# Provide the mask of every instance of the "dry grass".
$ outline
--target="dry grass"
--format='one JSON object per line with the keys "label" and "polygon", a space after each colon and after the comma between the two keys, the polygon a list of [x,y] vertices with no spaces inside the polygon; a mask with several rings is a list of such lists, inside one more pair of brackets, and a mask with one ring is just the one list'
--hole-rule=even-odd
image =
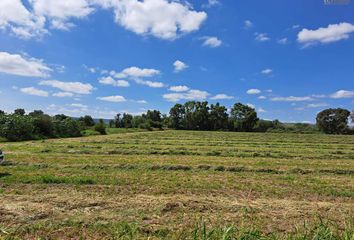
{"label": "dry grass", "polygon": [[[63,139],[1,144],[10,164],[0,165],[0,236],[34,239],[41,237],[60,239],[81,239],[116,238],[122,232],[128,232],[123,239],[129,239],[129,233],[136,239],[156,238],[177,239],[205,239],[190,237],[201,217],[206,224],[220,234],[211,239],[221,239],[221,228],[232,225],[238,228],[237,236],[241,238],[241,229],[258,229],[262,235],[270,237],[274,234],[279,238],[297,234],[296,226],[302,226],[306,222],[311,226],[317,224],[320,218],[335,222],[337,231],[345,231],[354,218],[354,136],[298,135],[292,134],[213,133],[207,132],[165,131],[131,133],[70,139]],[[183,238],[184,231],[190,234]]]}

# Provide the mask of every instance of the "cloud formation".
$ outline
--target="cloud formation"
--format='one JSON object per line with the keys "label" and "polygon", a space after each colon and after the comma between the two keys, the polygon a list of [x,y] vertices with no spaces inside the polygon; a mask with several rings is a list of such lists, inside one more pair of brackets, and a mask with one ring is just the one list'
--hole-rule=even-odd
{"label": "cloud formation", "polygon": [[48,97],[48,92],[32,87],[29,87],[25,88],[21,88],[20,90],[21,92],[26,94],[29,95],[44,97]]}
{"label": "cloud formation", "polygon": [[176,93],[172,93],[164,94],[163,97],[165,99],[168,101],[173,102],[177,102],[183,100],[204,100],[210,95],[208,92],[199,90],[195,90],[191,89],[193,90],[189,90],[186,92]]}
{"label": "cloud formation", "polygon": [[298,34],[297,42],[301,43],[306,45],[305,46],[313,45],[319,43],[324,43],[322,44],[330,43],[346,39],[348,39],[350,35],[350,33],[354,32],[354,25],[349,23],[343,22],[344,23],[335,24],[331,24],[324,28],[319,28],[314,30],[310,30],[305,28],[301,30]]}
{"label": "cloud formation", "polygon": [[188,65],[183,62],[179,60],[176,60],[173,64],[175,73],[176,72],[180,72],[186,69],[187,67],[188,69]]}
{"label": "cloud formation", "polygon": [[91,84],[87,84],[79,82],[64,82],[56,80],[45,80],[39,82],[39,85],[52,87],[55,88],[59,89],[63,91],[68,92],[79,94],[91,94],[93,89],[93,87]]}
{"label": "cloud formation", "polygon": [[23,56],[16,54],[11,54],[7,52],[0,52],[0,72],[8,74],[26,77],[48,77],[52,69],[47,66],[42,60],[37,59]]}
{"label": "cloud formation", "polygon": [[205,37],[200,38],[203,40],[203,46],[207,47],[216,48],[221,46],[222,45],[222,41],[216,37],[207,36]]}

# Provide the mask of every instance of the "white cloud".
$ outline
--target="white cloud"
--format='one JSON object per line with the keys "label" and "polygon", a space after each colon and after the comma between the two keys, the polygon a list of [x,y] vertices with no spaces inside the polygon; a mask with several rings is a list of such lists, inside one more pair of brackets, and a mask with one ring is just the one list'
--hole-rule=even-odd
{"label": "white cloud", "polygon": [[40,36],[48,32],[44,28],[45,22],[45,18],[41,16],[37,16],[26,9],[21,0],[0,0],[0,30],[4,30],[7,29],[17,36],[24,39],[28,39],[36,36]]}
{"label": "white cloud", "polygon": [[181,34],[189,33],[198,30],[203,22],[206,20],[207,16],[206,12],[199,12],[192,10],[188,4],[183,4],[179,1],[157,0],[147,0],[143,1],[133,0],[121,0],[101,1],[103,0],[97,2],[104,7],[110,7],[114,9],[116,23],[133,32],[140,35],[151,35],[163,39],[172,40],[176,38]]}
{"label": "white cloud", "polygon": [[274,71],[271,69],[265,69],[260,72],[263,74],[268,75],[272,73]]}
{"label": "white cloud", "polygon": [[38,16],[43,16],[47,18],[50,22],[52,28],[63,30],[68,30],[75,25],[68,21],[72,18],[77,18],[81,19],[87,16],[95,10],[90,7],[86,0],[59,0],[61,1],[55,0],[30,0],[34,13]]}
{"label": "white cloud", "polygon": [[319,28],[315,30],[303,29],[298,33],[298,37],[297,39],[299,43],[305,44],[305,46],[314,45],[312,44],[320,43],[324,43],[322,44],[334,42],[346,39],[348,39],[350,33],[354,32],[354,25],[349,23],[343,22],[344,23],[335,24],[331,24],[329,25],[325,28]]}
{"label": "white cloud", "polygon": [[249,20],[245,20],[244,23],[244,27],[245,29],[249,29],[253,27],[253,23]]}
{"label": "white cloud", "polygon": [[268,41],[271,39],[269,38],[267,33],[260,33],[256,32],[255,35],[255,40],[262,42],[267,41]]}
{"label": "white cloud", "polygon": [[[150,35],[164,39],[172,40],[183,34],[198,30],[207,17],[206,13],[202,11],[199,12],[192,9],[191,5],[186,2],[163,0],[147,0],[143,1],[137,0],[39,0],[28,0],[28,6],[26,7],[21,0],[0,0],[0,29],[8,29],[19,37],[28,39],[48,33],[46,23],[49,23],[51,28],[62,30],[68,30],[74,26],[73,20],[78,19],[83,19],[95,11],[95,7],[100,6],[104,9],[113,9],[115,16],[115,22],[123,27],[140,35]],[[212,5],[217,0],[211,0]]]}
{"label": "white cloud", "polygon": [[257,89],[249,89],[247,92],[247,94],[260,94],[261,92],[261,90]]}
{"label": "white cloud", "polygon": [[155,69],[151,69],[135,67],[130,67],[125,69],[119,73],[114,72],[116,71],[111,71],[111,75],[113,75],[118,78],[136,78],[147,77],[151,77],[160,74],[160,71]]}
{"label": "white cloud", "polygon": [[65,97],[72,97],[75,95],[73,93],[69,92],[56,92],[58,93],[54,93],[53,96],[56,97],[64,98]]}
{"label": "white cloud", "polygon": [[179,72],[184,70],[189,67],[188,66],[188,65],[183,62],[179,60],[176,60],[173,65],[174,65],[174,70],[175,72]]}
{"label": "white cloud", "polygon": [[263,100],[267,98],[266,96],[259,96],[258,99]]}
{"label": "white cloud", "polygon": [[329,105],[326,103],[313,103],[311,104],[307,104],[306,107],[309,108],[314,108],[325,107]]}
{"label": "white cloud", "polygon": [[87,109],[88,107],[89,106],[78,103],[73,103],[69,105],[72,107],[80,108],[84,109]]}
{"label": "white cloud", "polygon": [[171,91],[176,92],[184,92],[189,90],[190,89],[186,86],[185,86],[179,85],[181,86],[172,86],[168,89]]}
{"label": "white cloud", "polygon": [[288,97],[277,97],[271,98],[271,101],[280,102],[295,102],[307,101],[311,101],[315,100],[311,97],[307,96],[301,97],[290,96]]}
{"label": "white cloud", "polygon": [[28,87],[26,88],[21,88],[20,90],[21,92],[26,94],[35,96],[48,97],[48,92],[32,87]]}
{"label": "white cloud", "polygon": [[254,104],[248,103],[246,105],[254,109],[256,108]]}
{"label": "white cloud", "polygon": [[285,37],[286,38],[282,38],[277,41],[279,44],[283,44],[284,45],[288,43],[288,39]]}
{"label": "white cloud", "polygon": [[59,89],[63,91],[68,92],[79,94],[91,94],[93,87],[91,84],[87,84],[79,82],[64,82],[56,80],[44,80],[39,83],[39,85],[48,86]]}
{"label": "white cloud", "polygon": [[135,102],[142,104],[147,104],[147,101],[145,100],[138,100]]}
{"label": "white cloud", "polygon": [[353,98],[354,96],[354,91],[340,90],[330,95],[330,97],[335,99],[346,98]]}
{"label": "white cloud", "polygon": [[258,107],[258,112],[261,113],[265,113],[266,111],[266,110],[260,107],[259,109]]}
{"label": "white cloud", "polygon": [[210,98],[212,100],[222,100],[231,99],[235,98],[233,96],[229,96],[225,94],[218,94]]}
{"label": "white cloud", "polygon": [[108,96],[106,97],[99,97],[96,99],[103,101],[113,102],[117,103],[124,102],[127,100],[122,96]]}
{"label": "white cloud", "polygon": [[200,39],[204,40],[203,45],[204,46],[214,48],[220,47],[222,45],[222,41],[216,37],[211,37],[205,36],[207,37],[203,37]]}
{"label": "white cloud", "polygon": [[221,5],[220,1],[218,0],[208,0],[208,3],[207,4],[203,4],[202,7],[204,7],[209,8],[214,6]]}
{"label": "white cloud", "polygon": [[118,87],[129,87],[130,85],[128,81],[122,80],[116,80],[109,76],[107,77],[105,77],[99,78],[99,83],[106,85],[110,85]]}
{"label": "white cloud", "polygon": [[165,99],[168,101],[173,102],[177,102],[181,100],[204,100],[210,95],[208,92],[199,90],[189,90],[188,92],[180,93],[174,93],[164,94],[163,97]]}
{"label": "white cloud", "polygon": [[146,80],[136,79],[135,82],[139,84],[147,86],[153,88],[161,88],[165,86],[164,83],[160,82],[150,81]]}
{"label": "white cloud", "polygon": [[0,72],[15,75],[29,77],[48,77],[52,69],[47,66],[43,61],[38,59],[25,57],[17,54],[11,54],[7,52],[0,52]]}

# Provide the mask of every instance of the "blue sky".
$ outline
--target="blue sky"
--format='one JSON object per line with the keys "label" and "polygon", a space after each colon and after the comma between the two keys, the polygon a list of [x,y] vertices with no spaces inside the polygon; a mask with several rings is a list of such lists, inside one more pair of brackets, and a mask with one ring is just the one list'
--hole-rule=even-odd
{"label": "blue sky", "polygon": [[158,109],[165,113],[177,102],[183,103],[189,100],[205,100],[211,103],[219,102],[230,108],[236,101],[253,105],[262,119],[277,119],[288,122],[314,122],[316,113],[327,107],[342,107],[350,110],[354,108],[354,3],[326,5],[323,0],[298,0],[294,1],[274,0],[267,1],[261,0],[238,1],[232,0],[203,0],[187,1],[149,0],[142,1],[134,0],[0,0],[0,109],[10,112],[19,107],[29,110],[40,109],[51,114],[64,113],[72,116],[91,115],[95,117],[111,118],[118,112],[140,113],[150,109]]}

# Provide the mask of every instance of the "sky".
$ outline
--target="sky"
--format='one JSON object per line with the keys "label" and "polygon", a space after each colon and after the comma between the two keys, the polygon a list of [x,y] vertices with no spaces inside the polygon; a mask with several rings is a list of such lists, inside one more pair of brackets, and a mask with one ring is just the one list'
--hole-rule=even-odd
{"label": "sky", "polygon": [[214,103],[219,102],[230,109],[235,102],[241,102],[255,108],[262,119],[278,119],[285,122],[315,122],[316,114],[323,109],[341,107],[350,110],[354,109],[354,2],[347,0],[296,0],[291,1],[277,0],[192,0],[186,1],[152,0],[0,0],[0,109],[10,112],[17,108],[23,108],[29,111],[40,109],[50,114],[62,113],[76,117],[89,114],[97,118],[112,118],[118,113],[140,114],[150,109],[157,109],[166,114],[174,104],[193,100]]}

